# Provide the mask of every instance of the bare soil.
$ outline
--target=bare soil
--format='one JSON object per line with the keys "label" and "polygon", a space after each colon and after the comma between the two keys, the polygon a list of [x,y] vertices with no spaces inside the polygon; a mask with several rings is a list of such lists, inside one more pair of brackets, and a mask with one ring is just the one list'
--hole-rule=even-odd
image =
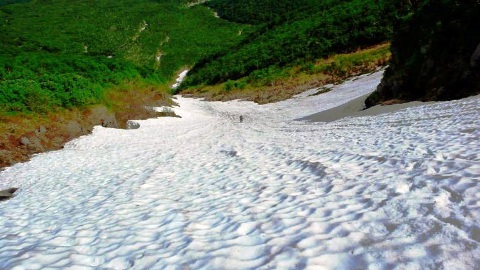
{"label": "bare soil", "polygon": [[104,105],[98,105],[83,109],[63,110],[44,115],[30,115],[0,116],[0,170],[16,163],[28,161],[32,155],[43,152],[61,149],[65,143],[80,136],[91,133],[95,125],[112,128],[127,128],[127,120],[138,119],[144,119],[165,116],[175,116],[174,113],[157,112],[148,107],[168,106],[173,104],[170,98],[151,89],[146,91],[123,91],[110,97],[112,102],[108,108]]}

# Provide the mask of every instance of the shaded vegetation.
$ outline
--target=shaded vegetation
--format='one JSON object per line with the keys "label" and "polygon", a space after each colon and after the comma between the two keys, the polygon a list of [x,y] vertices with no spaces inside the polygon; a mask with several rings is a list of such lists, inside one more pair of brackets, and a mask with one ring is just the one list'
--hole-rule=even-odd
{"label": "shaded vegetation", "polygon": [[31,1],[32,0],[0,0],[0,6],[4,6],[6,5],[19,3],[23,3]]}
{"label": "shaded vegetation", "polygon": [[105,92],[117,85],[133,82],[155,86],[168,84],[179,69],[192,64],[201,58],[215,53],[240,42],[243,36],[237,34],[241,31],[248,32],[248,27],[216,19],[210,10],[201,6],[187,7],[186,1],[174,0],[125,0],[87,1],[75,0],[9,1],[0,1],[0,113],[43,113],[61,108],[83,107],[92,104],[107,102]]}
{"label": "shaded vegetation", "polygon": [[217,11],[219,16],[230,21],[252,24],[259,24],[266,23],[272,25],[279,24],[283,21],[291,21],[307,14],[313,9],[317,9],[324,8],[334,1],[302,0],[297,0],[293,1],[285,0],[264,0],[260,1],[256,0],[214,0],[206,2],[207,6]]}
{"label": "shaded vegetation", "polygon": [[410,2],[410,12],[398,20],[392,40],[392,60],[378,89],[365,101],[368,107],[391,99],[410,100],[446,100],[462,98],[470,95],[480,93],[480,36],[477,31],[480,27],[480,2],[473,0],[419,0]]}
{"label": "shaded vegetation", "polygon": [[[209,6],[217,8],[218,13],[228,19],[249,23],[259,24],[257,31],[246,37],[243,42],[223,52],[202,59],[191,70],[188,77],[182,85],[183,88],[205,84],[211,85],[237,79],[248,76],[255,72],[269,72],[268,70],[282,68],[291,64],[306,63],[310,61],[337,53],[354,51],[359,48],[381,43],[390,39],[392,30],[392,23],[399,14],[400,10],[397,1],[385,0],[313,1],[304,0],[294,1],[249,1],[227,0],[215,0],[208,3]],[[291,10],[287,8],[290,4],[293,8]]]}

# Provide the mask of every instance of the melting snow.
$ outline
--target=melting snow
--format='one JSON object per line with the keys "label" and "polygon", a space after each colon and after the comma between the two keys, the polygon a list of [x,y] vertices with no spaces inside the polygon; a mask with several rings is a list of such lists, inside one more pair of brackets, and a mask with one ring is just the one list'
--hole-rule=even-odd
{"label": "melting snow", "polygon": [[187,74],[189,70],[185,70],[181,72],[178,76],[176,80],[176,81],[177,82],[170,87],[174,89],[178,87],[179,87],[182,81],[183,81]]}
{"label": "melting snow", "polygon": [[427,105],[378,116],[344,119],[330,123],[312,123],[293,120],[340,104],[373,90],[382,74],[376,73],[335,87],[330,93],[309,97],[307,93],[287,101],[260,106],[250,102],[206,102],[178,97],[179,107],[173,110],[183,118],[165,118],[142,120],[140,129],[122,130],[95,127],[93,134],[71,141],[63,150],[37,155],[29,162],[13,166],[0,173],[0,189],[15,186],[20,188],[15,198],[0,203],[0,269],[40,269],[46,267],[100,269],[305,269],[427,269],[475,269],[480,263],[479,233],[480,208],[480,146],[480,97]]}

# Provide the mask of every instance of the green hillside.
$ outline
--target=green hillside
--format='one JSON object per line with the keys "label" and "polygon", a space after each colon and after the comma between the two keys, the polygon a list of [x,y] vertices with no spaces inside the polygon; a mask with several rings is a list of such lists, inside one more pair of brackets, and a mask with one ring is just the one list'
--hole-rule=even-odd
{"label": "green hillside", "polygon": [[283,67],[293,64],[304,63],[338,53],[350,52],[360,48],[377,44],[390,40],[392,31],[392,25],[402,8],[398,1],[384,0],[359,0],[337,1],[330,0],[316,1],[305,0],[291,1],[284,0],[274,1],[267,0],[261,1],[213,0],[206,4],[216,9],[219,15],[223,16],[227,19],[245,23],[258,24],[258,29],[241,43],[219,54],[204,58],[193,67],[182,87],[185,88],[203,84],[215,84],[248,76],[254,72],[261,75],[260,70],[267,70],[263,73],[268,74],[268,70],[276,67]]}
{"label": "green hillside", "polygon": [[324,9],[336,2],[334,1],[302,0],[286,1],[288,0],[263,0],[259,1],[253,0],[244,0],[240,1],[236,0],[212,0],[207,2],[204,4],[215,10],[219,16],[230,21],[253,24],[259,24],[266,23],[272,25],[279,24],[285,21],[290,21],[298,19],[302,16],[308,15],[312,10],[317,10]]}
{"label": "green hillside", "polygon": [[57,108],[69,108],[104,102],[105,91],[122,84],[139,82],[150,85],[164,85],[171,81],[176,72],[183,67],[190,65],[202,58],[233,46],[244,38],[238,32],[248,33],[250,27],[215,18],[212,11],[202,6],[187,6],[188,1],[174,0],[106,0],[102,1],[66,0],[37,0],[29,1],[0,1],[0,111],[6,113],[51,111]]}
{"label": "green hillside", "polygon": [[31,1],[32,0],[0,0],[0,6],[3,6],[11,4],[23,3]]}

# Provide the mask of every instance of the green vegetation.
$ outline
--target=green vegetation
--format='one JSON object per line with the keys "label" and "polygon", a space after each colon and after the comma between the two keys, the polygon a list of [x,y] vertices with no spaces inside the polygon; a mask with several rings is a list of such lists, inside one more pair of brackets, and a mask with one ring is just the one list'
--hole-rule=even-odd
{"label": "green vegetation", "polygon": [[240,99],[251,100],[261,104],[288,99],[294,95],[304,91],[308,89],[321,87],[326,84],[337,83],[353,76],[374,71],[387,64],[391,56],[389,43],[380,45],[346,54],[337,54],[330,57],[284,68],[272,67],[265,69],[254,71],[248,76],[237,80],[229,80],[221,84],[197,86],[184,89],[182,93],[187,94],[191,94],[211,100],[225,100]]}
{"label": "green vegetation", "polygon": [[392,99],[407,100],[446,100],[462,98],[471,95],[480,93],[480,36],[477,31],[480,27],[480,2],[473,0],[420,0],[416,1],[410,1],[409,12],[398,20],[392,40],[392,60],[378,89],[366,101],[367,107]]}
{"label": "green vegetation", "polygon": [[0,6],[3,6],[11,4],[23,3],[31,1],[32,0],[0,0]]}
{"label": "green vegetation", "polygon": [[204,84],[211,85],[250,76],[268,76],[273,70],[282,69],[287,66],[306,63],[338,53],[354,51],[359,48],[375,45],[389,40],[392,32],[392,24],[400,11],[397,1],[387,0],[359,0],[337,1],[331,0],[315,1],[305,0],[291,1],[285,0],[273,1],[269,0],[259,1],[213,0],[208,5],[217,9],[218,13],[228,19],[247,23],[260,24],[255,32],[247,36],[243,42],[218,54],[203,58],[192,68],[181,88],[185,88]]}
{"label": "green vegetation", "polygon": [[238,44],[243,37],[239,32],[249,33],[251,27],[239,25],[215,18],[212,11],[202,6],[187,7],[187,1],[175,0],[115,0],[95,1],[73,0],[38,0],[34,1],[4,0],[0,2],[0,113],[6,114],[25,113],[45,113],[61,108],[83,107],[92,104],[108,102],[106,92],[120,88],[113,86],[130,85],[136,87],[142,85],[159,86],[168,84],[177,71],[198,61],[202,58]]}
{"label": "green vegetation", "polygon": [[213,0],[204,3],[209,7],[217,11],[219,16],[228,20],[242,23],[255,24],[259,24],[266,23],[272,25],[281,24],[282,21],[292,21],[308,14],[313,9],[324,9],[334,1],[302,0],[264,0],[260,1],[256,0],[244,0],[240,1],[236,0]]}

